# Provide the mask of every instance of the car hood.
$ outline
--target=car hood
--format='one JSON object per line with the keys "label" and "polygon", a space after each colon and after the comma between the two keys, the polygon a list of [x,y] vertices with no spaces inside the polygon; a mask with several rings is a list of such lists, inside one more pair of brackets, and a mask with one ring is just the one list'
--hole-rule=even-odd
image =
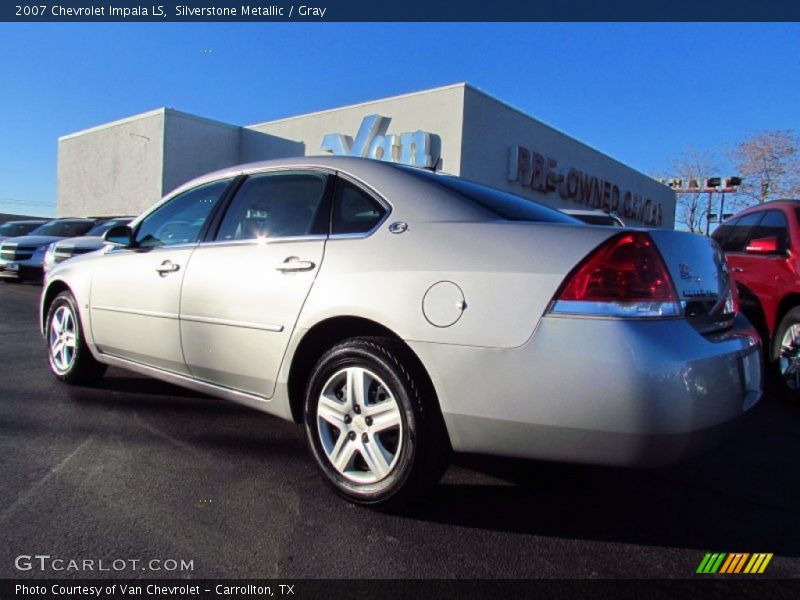
{"label": "car hood", "polygon": [[32,246],[39,247],[48,245],[51,243],[64,239],[63,237],[53,236],[19,236],[21,237],[9,238],[7,242],[4,239],[3,243],[13,243],[19,246]]}
{"label": "car hood", "polygon": [[106,244],[105,240],[100,236],[94,236],[88,237],[84,236],[82,237],[78,237],[62,239],[57,244],[57,248],[62,249],[66,249],[70,248],[77,249],[100,249]]}

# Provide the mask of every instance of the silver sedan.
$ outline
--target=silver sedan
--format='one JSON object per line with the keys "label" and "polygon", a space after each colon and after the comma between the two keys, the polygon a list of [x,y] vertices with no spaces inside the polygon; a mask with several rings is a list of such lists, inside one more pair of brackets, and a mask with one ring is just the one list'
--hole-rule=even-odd
{"label": "silver sedan", "polygon": [[652,466],[670,463],[716,440],[760,399],[762,383],[758,336],[739,311],[726,263],[713,241],[683,232],[592,227],[537,203],[455,177],[366,159],[320,157],[272,161],[227,169],[187,183],[130,224],[106,232],[106,249],[67,261],[50,272],[41,299],[41,321],[53,374],[64,383],[89,384],[110,364],[241,403],[305,426],[311,451],[326,480],[343,496],[357,503],[379,505],[401,502],[439,480],[453,451],[611,465]]}

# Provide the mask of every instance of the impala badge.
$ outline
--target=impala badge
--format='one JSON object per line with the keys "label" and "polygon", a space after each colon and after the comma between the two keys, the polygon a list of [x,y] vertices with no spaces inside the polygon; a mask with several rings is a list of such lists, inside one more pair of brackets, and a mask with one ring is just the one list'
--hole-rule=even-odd
{"label": "impala badge", "polygon": [[390,224],[389,229],[390,233],[397,234],[403,233],[403,232],[407,231],[408,227],[407,223],[400,221]]}

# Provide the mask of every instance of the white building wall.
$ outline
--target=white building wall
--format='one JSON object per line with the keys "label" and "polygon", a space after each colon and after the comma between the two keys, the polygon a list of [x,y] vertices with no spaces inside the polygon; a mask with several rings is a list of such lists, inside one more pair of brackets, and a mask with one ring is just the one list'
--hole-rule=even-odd
{"label": "white building wall", "polygon": [[160,198],[162,189],[165,108],[153,111],[59,138],[58,151],[57,216],[123,215],[136,214]]}
{"label": "white building wall", "polygon": [[164,132],[163,169],[161,195],[164,195],[190,180],[203,174],[239,163],[240,127],[206,119],[167,108]]}

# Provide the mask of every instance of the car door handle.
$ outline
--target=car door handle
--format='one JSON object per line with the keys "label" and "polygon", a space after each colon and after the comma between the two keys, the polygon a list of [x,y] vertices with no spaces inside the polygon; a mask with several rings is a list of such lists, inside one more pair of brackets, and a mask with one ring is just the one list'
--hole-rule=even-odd
{"label": "car door handle", "polygon": [[178,271],[180,269],[180,265],[173,263],[169,260],[165,260],[155,269],[162,277],[169,273]]}
{"label": "car door handle", "polygon": [[276,266],[276,270],[283,272],[290,272],[307,271],[312,270],[315,266],[314,262],[300,260],[296,257],[288,257],[283,262]]}
{"label": "car door handle", "polygon": [[743,268],[739,267],[734,267],[731,269],[735,272],[736,272],[740,273],[745,271]]}

